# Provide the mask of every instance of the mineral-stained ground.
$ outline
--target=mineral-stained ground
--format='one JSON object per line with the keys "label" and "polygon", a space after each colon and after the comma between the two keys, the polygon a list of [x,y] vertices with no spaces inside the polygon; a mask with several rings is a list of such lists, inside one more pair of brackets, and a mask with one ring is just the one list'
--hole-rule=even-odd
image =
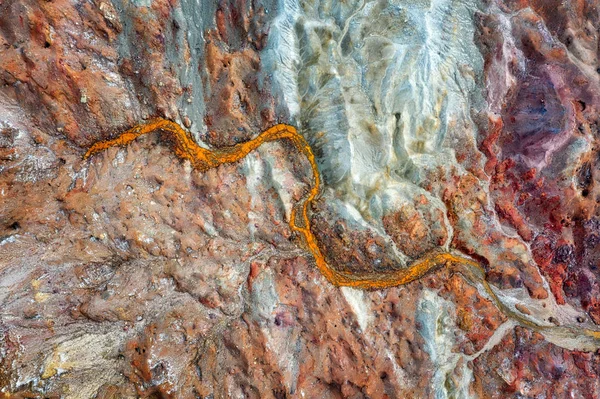
{"label": "mineral-stained ground", "polygon": [[[0,0],[0,398],[600,398],[600,0]],[[311,146],[322,179],[318,197],[307,206],[311,230],[330,269],[350,276],[389,276],[407,271],[437,253],[454,257],[410,283],[383,289],[340,288],[321,273],[306,240],[290,227],[290,218],[316,181],[307,158],[286,140],[266,143],[238,161],[203,170],[176,155],[169,134],[150,133],[125,146],[110,148],[84,159],[87,148],[158,116],[184,126],[202,147],[219,150],[256,139],[263,130],[279,123],[294,125]]]}

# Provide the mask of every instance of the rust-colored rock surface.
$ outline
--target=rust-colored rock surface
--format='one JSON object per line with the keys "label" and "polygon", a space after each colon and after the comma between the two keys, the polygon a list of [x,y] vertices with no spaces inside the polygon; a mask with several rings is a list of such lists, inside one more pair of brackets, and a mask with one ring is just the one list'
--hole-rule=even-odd
{"label": "rust-colored rock surface", "polygon": [[[600,123],[600,3],[596,0],[388,1],[363,1],[29,0],[0,0],[0,398],[600,398]],[[303,152],[287,140],[265,142],[240,160],[199,169],[164,128],[83,158],[89,147],[156,118],[173,121],[190,132],[189,137],[212,154],[258,138],[265,129],[280,123],[294,126],[311,148]],[[311,234],[331,271],[364,282],[358,290],[320,273],[318,254],[307,242]],[[416,277],[382,290],[368,282],[403,275]],[[308,226],[300,217],[301,204],[308,204]],[[304,203],[318,180],[318,198]],[[313,153],[318,175],[310,168]]]}
{"label": "rust-colored rock surface", "polygon": [[478,377],[475,384],[475,389],[482,397],[501,398],[516,396],[535,397],[550,397],[565,398],[569,397],[588,398],[596,398],[600,396],[600,384],[597,377],[600,364],[599,354],[586,353],[564,350],[546,342],[540,335],[522,327],[518,327],[511,332],[492,350],[474,361],[474,372]]}

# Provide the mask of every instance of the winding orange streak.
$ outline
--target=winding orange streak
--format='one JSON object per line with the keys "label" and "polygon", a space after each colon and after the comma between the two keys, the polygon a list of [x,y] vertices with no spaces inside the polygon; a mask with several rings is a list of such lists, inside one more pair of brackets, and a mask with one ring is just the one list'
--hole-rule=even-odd
{"label": "winding orange streak", "polygon": [[[229,147],[211,150],[200,147],[188,132],[176,123],[165,119],[156,119],[134,127],[111,140],[98,142],[91,146],[84,156],[84,159],[111,147],[127,145],[140,136],[157,131],[169,133],[163,137],[170,142],[174,152],[179,158],[189,160],[195,169],[205,171],[224,164],[237,162],[264,143],[287,139],[306,157],[311,166],[314,181],[306,198],[294,207],[290,217],[290,226],[292,230],[302,235],[307,247],[314,257],[316,265],[325,278],[336,286],[347,286],[362,289],[379,289],[406,284],[419,279],[442,266],[454,269],[473,283],[479,283],[501,312],[522,324],[542,333],[551,330],[576,335],[580,331],[600,347],[600,332],[586,328],[578,329],[570,327],[555,327],[541,326],[517,313],[503,303],[486,280],[485,271],[481,265],[469,258],[446,252],[433,252],[403,269],[385,272],[356,274],[344,273],[329,267],[314,235],[311,230],[307,207],[316,199],[320,189],[321,181],[314,154],[305,138],[291,125],[279,124],[268,129],[252,140]],[[297,221],[297,215],[300,215],[301,225]]]}
{"label": "winding orange streak", "polygon": [[[378,289],[405,284],[420,278],[432,270],[449,262],[456,263],[472,262],[471,260],[447,253],[435,253],[413,264],[409,268],[384,273],[352,274],[339,272],[328,265],[311,230],[308,209],[319,193],[321,181],[314,154],[305,138],[292,125],[278,124],[268,129],[252,140],[229,147],[211,150],[198,146],[190,134],[175,122],[163,119],[157,119],[134,127],[114,139],[95,143],[87,152],[83,158],[87,158],[97,153],[114,146],[125,146],[142,135],[157,131],[169,133],[166,138],[171,144],[174,152],[179,158],[189,160],[194,168],[203,171],[240,160],[264,143],[287,139],[305,156],[310,163],[313,175],[313,184],[306,198],[294,207],[289,223],[292,230],[302,235],[309,250],[312,254],[319,271],[335,286],[347,286],[365,289]],[[298,223],[297,214],[300,218],[302,224]]]}

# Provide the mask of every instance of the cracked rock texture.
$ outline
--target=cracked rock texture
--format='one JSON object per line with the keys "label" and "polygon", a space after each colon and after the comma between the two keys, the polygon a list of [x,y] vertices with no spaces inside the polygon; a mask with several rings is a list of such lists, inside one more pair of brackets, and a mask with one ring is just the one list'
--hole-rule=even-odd
{"label": "cracked rock texture", "polygon": [[[0,0],[0,398],[600,398],[600,338],[588,334],[600,329],[600,1],[596,0],[321,0],[236,1],[230,0]],[[372,292],[332,286],[318,271],[309,252],[288,225],[292,207],[306,195],[312,179],[308,162],[287,142],[267,143],[241,161],[200,173],[176,157],[156,133],[141,138],[125,148],[112,148],[85,161],[81,158],[89,146],[158,115],[186,126],[200,144],[215,148],[247,141],[275,123],[293,123],[312,146],[325,185],[310,212],[312,229],[331,268],[350,273],[384,272],[406,268],[432,251],[458,252],[479,262],[499,301],[490,295],[481,279],[444,267],[409,285]]]}

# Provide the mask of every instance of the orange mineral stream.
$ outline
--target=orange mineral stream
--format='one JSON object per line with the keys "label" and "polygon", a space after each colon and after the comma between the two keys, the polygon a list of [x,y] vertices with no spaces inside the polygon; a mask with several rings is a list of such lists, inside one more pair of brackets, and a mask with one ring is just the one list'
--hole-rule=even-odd
{"label": "orange mineral stream", "polygon": [[406,284],[419,279],[436,269],[443,266],[455,269],[474,284],[480,284],[497,307],[510,318],[541,333],[550,333],[561,336],[583,336],[594,341],[594,346],[600,347],[600,332],[588,329],[576,329],[571,327],[541,325],[521,315],[504,304],[498,297],[485,278],[485,270],[476,262],[469,258],[447,252],[433,252],[403,269],[376,273],[351,274],[339,272],[328,265],[311,230],[308,209],[319,193],[321,181],[314,154],[305,138],[297,132],[296,128],[290,125],[278,124],[266,130],[250,141],[232,146],[211,150],[199,146],[188,132],[176,123],[165,119],[155,119],[146,123],[138,125],[126,131],[114,139],[98,142],[91,146],[84,156],[84,160],[95,154],[114,146],[125,146],[140,136],[157,131],[163,132],[163,138],[170,143],[173,150],[179,158],[188,160],[195,169],[203,171],[225,164],[237,162],[264,143],[288,139],[309,161],[313,176],[313,184],[304,200],[295,205],[290,217],[290,228],[301,235],[319,270],[328,281],[337,286],[345,286],[363,289],[379,289]]}

